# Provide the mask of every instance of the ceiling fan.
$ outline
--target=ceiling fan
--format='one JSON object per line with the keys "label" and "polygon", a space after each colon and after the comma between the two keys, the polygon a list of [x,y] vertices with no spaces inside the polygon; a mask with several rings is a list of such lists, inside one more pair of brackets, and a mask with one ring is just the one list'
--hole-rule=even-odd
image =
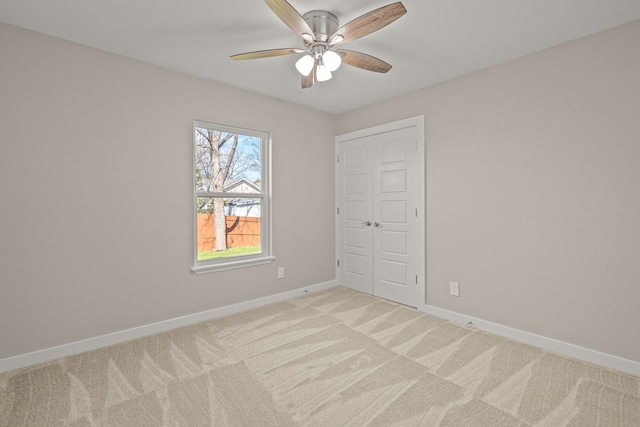
{"label": "ceiling fan", "polygon": [[314,10],[301,15],[285,0],[264,0],[267,4],[281,20],[302,38],[305,48],[285,48],[256,51],[232,55],[231,59],[238,60],[253,59],[305,53],[296,63],[296,68],[302,74],[301,83],[303,89],[310,88],[317,82],[329,80],[332,76],[331,72],[336,70],[342,62],[361,69],[382,73],[388,72],[393,66],[382,60],[364,53],[343,49],[334,49],[337,45],[363,37],[380,29],[401,17],[407,12],[404,6],[401,2],[392,3],[369,12],[340,27],[338,25],[338,18],[331,12],[320,10]]}

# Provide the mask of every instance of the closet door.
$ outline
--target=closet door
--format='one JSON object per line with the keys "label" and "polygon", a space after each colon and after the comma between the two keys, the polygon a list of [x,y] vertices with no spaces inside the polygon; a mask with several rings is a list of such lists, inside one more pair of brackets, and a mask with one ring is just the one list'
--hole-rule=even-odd
{"label": "closet door", "polygon": [[417,287],[418,265],[415,255],[415,247],[421,239],[416,239],[418,216],[415,164],[418,158],[415,126],[345,141],[338,143],[338,171],[337,175],[339,280],[341,285],[415,307],[418,299]]}
{"label": "closet door", "polygon": [[372,249],[373,265],[373,295],[415,307],[417,300],[417,269],[415,257],[417,226],[415,162],[417,158],[416,151],[415,128],[407,128],[370,137],[374,151],[373,172],[372,176],[373,188],[373,245]]}
{"label": "closet door", "polygon": [[339,145],[339,159],[338,163],[339,171],[338,197],[341,201],[338,208],[339,228],[339,264],[340,278],[343,285],[362,292],[373,294],[373,262],[371,250],[373,245],[372,224],[372,183],[371,179],[373,167],[372,162],[372,149],[366,138],[343,143]]}

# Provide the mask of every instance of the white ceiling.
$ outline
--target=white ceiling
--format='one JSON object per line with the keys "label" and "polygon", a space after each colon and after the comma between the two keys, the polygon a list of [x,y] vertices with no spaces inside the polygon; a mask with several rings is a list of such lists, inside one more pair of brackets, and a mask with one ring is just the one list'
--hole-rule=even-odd
{"label": "white ceiling", "polygon": [[[299,73],[293,67],[298,55],[234,62],[229,55],[250,51],[276,48],[303,47],[299,37],[281,21],[262,0],[0,0],[0,21],[15,25],[200,77],[336,114],[437,83],[640,18],[640,0],[403,0],[407,14],[388,26],[359,40],[343,44],[344,48],[363,52],[380,58],[395,66],[388,74],[378,74],[343,65],[329,82],[319,83],[311,89],[301,90]],[[301,14],[314,9],[327,10],[337,15],[341,25],[371,10],[393,2],[389,0],[288,0]]]}

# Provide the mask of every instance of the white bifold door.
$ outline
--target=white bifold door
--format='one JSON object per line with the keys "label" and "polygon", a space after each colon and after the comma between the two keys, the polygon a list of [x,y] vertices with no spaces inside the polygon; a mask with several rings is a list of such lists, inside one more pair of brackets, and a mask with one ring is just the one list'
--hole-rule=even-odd
{"label": "white bifold door", "polygon": [[417,179],[422,179],[423,161],[418,139],[416,125],[384,132],[348,139],[337,140],[337,205],[338,272],[340,285],[411,306],[416,307],[423,292],[419,292],[419,283],[423,285],[424,261],[418,258],[422,251],[419,245],[424,245],[424,229],[419,222],[423,220],[423,199],[418,192],[422,187]]}

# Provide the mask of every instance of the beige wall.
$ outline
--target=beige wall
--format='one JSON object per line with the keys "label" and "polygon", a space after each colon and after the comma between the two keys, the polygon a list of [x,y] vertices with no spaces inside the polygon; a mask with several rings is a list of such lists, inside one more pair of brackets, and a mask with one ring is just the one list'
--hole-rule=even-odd
{"label": "beige wall", "polygon": [[[334,118],[329,115],[1,24],[0,38],[0,359],[327,281],[334,279],[333,135],[423,114],[426,118],[427,168],[427,300],[429,304],[640,362],[637,326],[640,322],[640,166],[640,21],[624,26]],[[191,173],[191,122],[197,119],[273,132],[275,264],[198,276],[190,274],[192,246]],[[315,225],[304,249],[296,246],[299,216]],[[448,281],[460,281],[461,298],[448,297]],[[286,280],[276,280],[276,266],[286,266]],[[34,240],[41,242],[37,248],[26,244]]]}
{"label": "beige wall", "polygon": [[[0,359],[278,293],[334,279],[333,164],[334,116],[184,75],[0,23]],[[192,265],[192,123],[195,119],[273,132],[273,223],[275,264],[197,276],[189,273]],[[302,217],[315,227],[304,227],[308,243],[300,248],[296,225]],[[277,266],[286,267],[286,279],[276,279]]]}
{"label": "beige wall", "polygon": [[[640,109],[640,21],[635,22],[451,81],[339,116],[337,134],[421,114],[426,116],[427,304],[640,362]],[[460,281],[461,296],[457,298],[448,295],[448,281]]]}

